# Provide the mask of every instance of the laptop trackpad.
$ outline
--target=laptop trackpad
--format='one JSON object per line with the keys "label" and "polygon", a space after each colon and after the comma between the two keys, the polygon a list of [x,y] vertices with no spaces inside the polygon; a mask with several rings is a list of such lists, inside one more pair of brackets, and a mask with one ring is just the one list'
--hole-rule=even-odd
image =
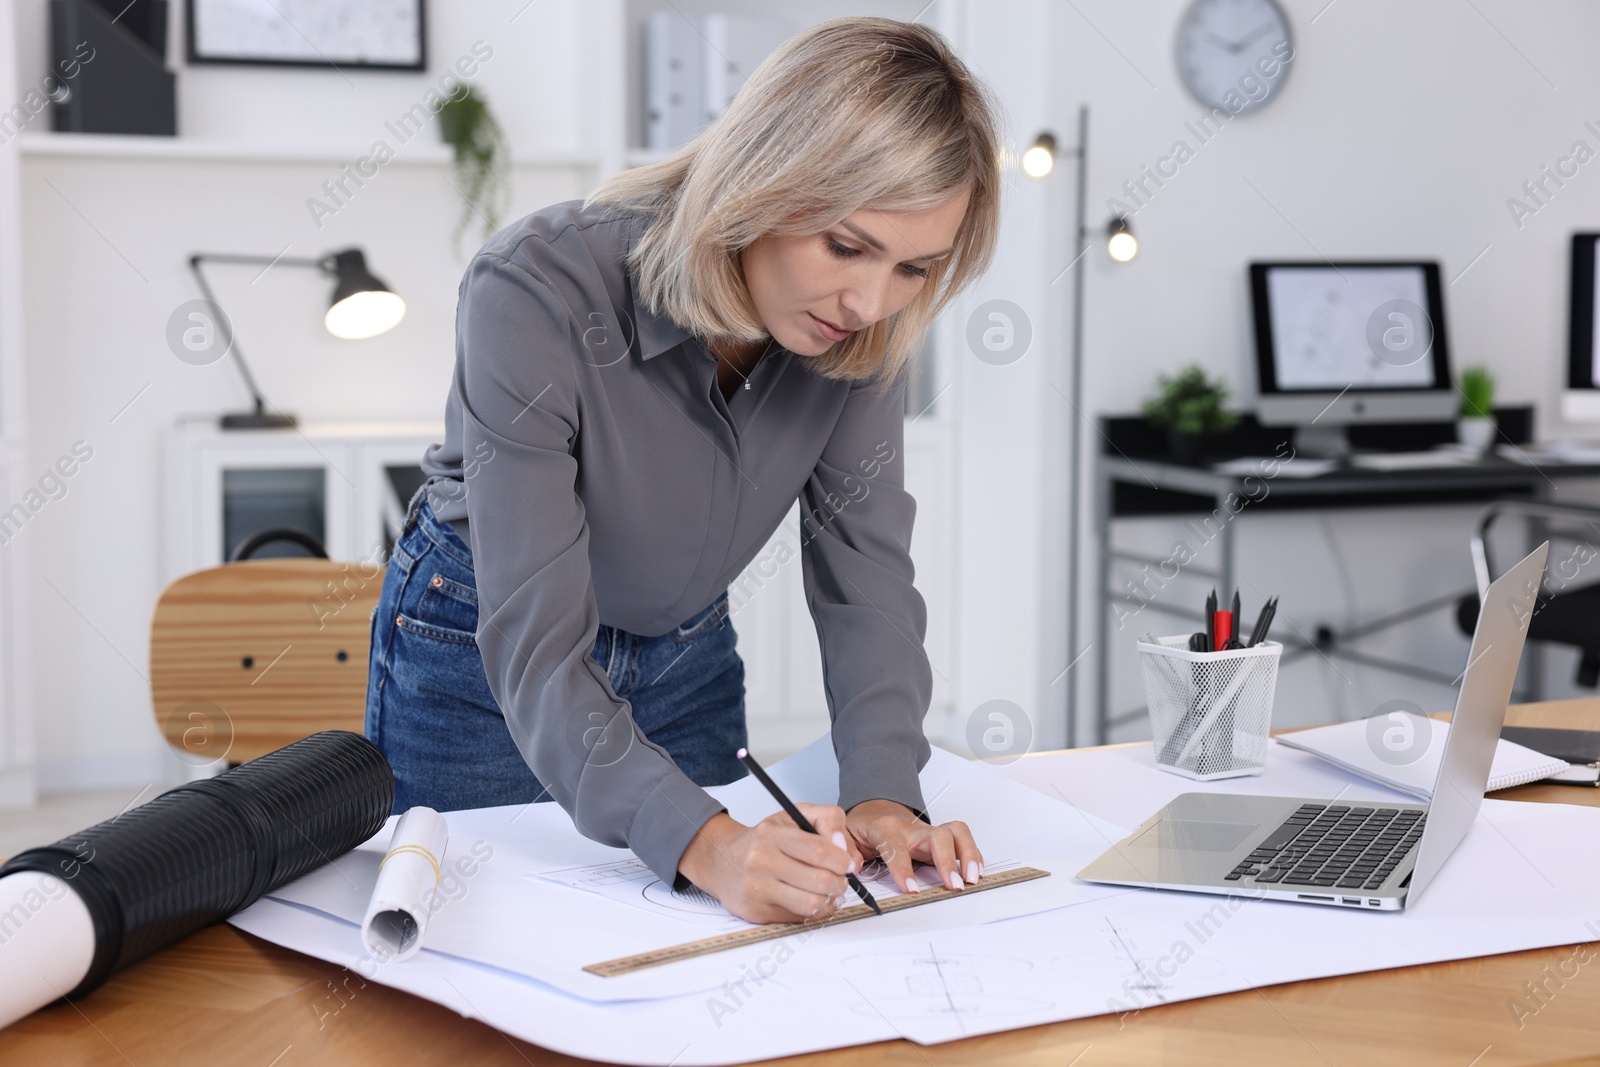
{"label": "laptop trackpad", "polygon": [[1188,820],[1162,819],[1139,835],[1131,844],[1137,846],[1216,852],[1227,852],[1236,848],[1259,828],[1259,824]]}

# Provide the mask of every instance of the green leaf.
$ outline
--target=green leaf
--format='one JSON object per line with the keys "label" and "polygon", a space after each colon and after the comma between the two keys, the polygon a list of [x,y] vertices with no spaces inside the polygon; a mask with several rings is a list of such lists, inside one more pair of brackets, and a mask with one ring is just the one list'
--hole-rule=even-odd
{"label": "green leaf", "polygon": [[483,222],[482,233],[485,240],[498,230],[510,196],[510,165],[509,150],[503,131],[475,87],[467,85],[462,95],[449,97],[439,112],[441,136],[453,149],[451,184],[464,202],[463,210],[452,237],[453,247],[458,258],[460,254],[460,238],[475,216]]}
{"label": "green leaf", "polygon": [[1462,373],[1458,386],[1461,397],[1460,414],[1464,417],[1488,417],[1492,414],[1495,382],[1487,368],[1480,366],[1473,366],[1465,369]]}
{"label": "green leaf", "polygon": [[1229,390],[1220,378],[1213,383],[1199,364],[1193,362],[1183,367],[1175,374],[1157,373],[1156,392],[1141,404],[1141,413],[1153,425],[1184,433],[1203,434],[1225,432],[1237,424],[1237,416],[1223,406],[1229,396]]}

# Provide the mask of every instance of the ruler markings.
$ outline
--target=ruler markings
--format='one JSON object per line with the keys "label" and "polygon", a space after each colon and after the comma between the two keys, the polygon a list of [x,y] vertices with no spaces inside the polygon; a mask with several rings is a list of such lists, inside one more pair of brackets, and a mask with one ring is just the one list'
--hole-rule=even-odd
{"label": "ruler markings", "polygon": [[[785,937],[801,932],[858,920],[875,914],[863,903],[839,909],[828,918],[814,923],[778,923],[766,924],[585,966],[582,970],[602,977],[614,977],[691,958]],[[1049,876],[1050,872],[1030,867],[1020,867],[985,877],[961,890],[935,887],[878,901],[885,913],[1002,887]]]}

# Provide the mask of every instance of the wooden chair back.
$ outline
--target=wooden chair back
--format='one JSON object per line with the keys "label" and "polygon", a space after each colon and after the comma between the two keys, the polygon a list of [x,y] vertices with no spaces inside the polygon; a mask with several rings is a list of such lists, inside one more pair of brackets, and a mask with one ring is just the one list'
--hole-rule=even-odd
{"label": "wooden chair back", "polygon": [[198,764],[221,758],[239,764],[326,728],[363,731],[372,615],[382,586],[383,570],[372,565],[309,558],[271,558],[228,563],[181,577],[168,585],[157,600],[151,628],[150,679],[156,721],[181,759]]}

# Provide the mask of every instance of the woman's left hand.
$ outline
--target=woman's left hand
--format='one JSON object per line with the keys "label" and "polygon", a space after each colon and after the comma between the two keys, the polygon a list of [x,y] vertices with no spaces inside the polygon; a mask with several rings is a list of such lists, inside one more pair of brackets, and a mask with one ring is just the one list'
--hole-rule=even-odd
{"label": "woman's left hand", "polygon": [[983,877],[982,856],[965,822],[953,821],[935,826],[921,821],[906,805],[882,799],[860,802],[847,812],[847,827],[854,842],[866,858],[881,857],[897,884],[907,893],[917,892],[912,863],[918,861],[935,865],[943,886],[959,890]]}

